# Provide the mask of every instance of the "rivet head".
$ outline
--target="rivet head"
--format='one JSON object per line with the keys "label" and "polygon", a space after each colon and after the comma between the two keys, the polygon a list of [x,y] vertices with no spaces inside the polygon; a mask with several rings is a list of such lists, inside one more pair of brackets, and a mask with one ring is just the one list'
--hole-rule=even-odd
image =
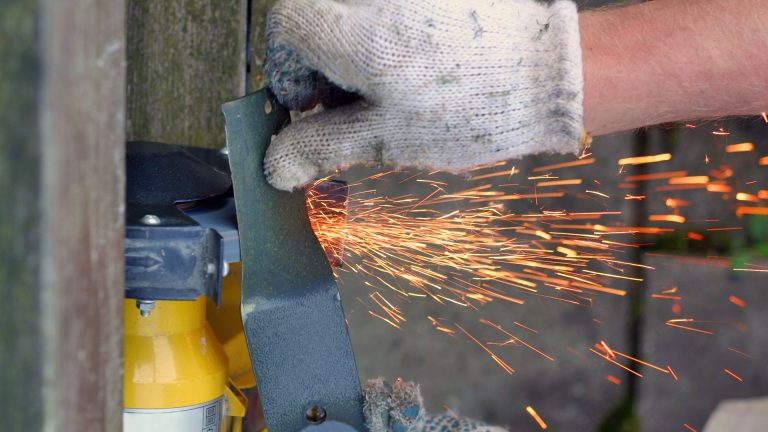
{"label": "rivet head", "polygon": [[150,225],[159,225],[161,222],[161,220],[158,216],[150,214],[146,214],[148,215],[143,216],[141,220],[143,224]]}
{"label": "rivet head", "polygon": [[313,405],[307,409],[305,416],[307,421],[312,424],[320,424],[324,422],[327,414],[325,409],[319,405]]}

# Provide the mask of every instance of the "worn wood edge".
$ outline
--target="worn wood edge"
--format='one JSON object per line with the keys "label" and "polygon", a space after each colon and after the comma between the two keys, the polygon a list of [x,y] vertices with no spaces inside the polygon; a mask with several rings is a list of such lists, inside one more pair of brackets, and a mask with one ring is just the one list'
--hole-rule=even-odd
{"label": "worn wood edge", "polygon": [[124,239],[125,139],[125,5],[123,0],[95,4],[88,0],[44,0],[42,13],[43,81],[41,137],[42,152],[41,237],[42,250],[41,321],[44,345],[43,396],[44,430],[117,431],[122,430],[122,408]]}

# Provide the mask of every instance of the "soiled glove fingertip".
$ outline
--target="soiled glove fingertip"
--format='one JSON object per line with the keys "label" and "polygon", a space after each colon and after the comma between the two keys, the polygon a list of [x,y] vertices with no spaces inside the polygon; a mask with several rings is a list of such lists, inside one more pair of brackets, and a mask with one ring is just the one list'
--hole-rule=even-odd
{"label": "soiled glove fingertip", "polygon": [[425,412],[423,405],[423,401],[418,384],[398,379],[392,386],[390,416],[391,421],[390,426],[392,431],[397,432],[419,431],[423,428]]}
{"label": "soiled glove fingertip", "polygon": [[273,40],[270,40],[264,64],[264,70],[269,86],[279,103],[294,111],[306,111],[317,105],[321,97],[318,87],[318,73],[303,64],[293,50],[288,47]]}

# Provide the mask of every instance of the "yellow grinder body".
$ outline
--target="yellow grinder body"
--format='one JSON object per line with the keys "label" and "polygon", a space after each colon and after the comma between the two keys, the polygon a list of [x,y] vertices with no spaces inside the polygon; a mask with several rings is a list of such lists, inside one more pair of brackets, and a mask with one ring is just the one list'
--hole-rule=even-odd
{"label": "yellow grinder body", "polygon": [[218,432],[222,430],[222,416],[227,385],[227,358],[219,342],[206,321],[206,300],[204,296],[192,301],[156,301],[155,306],[146,317],[141,315],[134,300],[126,299],[124,303],[125,325],[124,432],[160,432],[189,431]]}

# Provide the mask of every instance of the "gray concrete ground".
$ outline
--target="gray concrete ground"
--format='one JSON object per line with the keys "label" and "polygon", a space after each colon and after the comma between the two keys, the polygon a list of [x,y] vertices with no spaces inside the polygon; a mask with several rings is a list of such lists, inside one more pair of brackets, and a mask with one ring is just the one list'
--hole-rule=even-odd
{"label": "gray concrete ground", "polygon": [[[670,376],[646,369],[645,377],[640,381],[639,410],[643,431],[667,431],[682,430],[683,422],[698,430],[702,429],[710,413],[722,399],[727,399],[768,395],[768,337],[764,330],[768,321],[767,274],[753,273],[734,274],[729,268],[681,262],[667,258],[655,257],[647,262],[657,269],[649,273],[650,277],[646,288],[649,294],[677,286],[682,310],[678,316],[671,311],[672,301],[657,299],[649,300],[645,309],[644,343],[643,358],[649,361],[672,366],[680,381],[673,380]],[[665,325],[666,321],[674,318],[691,318],[713,322],[682,324],[715,333],[704,334]],[[729,296],[735,296],[747,304],[743,309],[729,301]],[[725,369],[737,375],[743,382],[728,374]]]}

